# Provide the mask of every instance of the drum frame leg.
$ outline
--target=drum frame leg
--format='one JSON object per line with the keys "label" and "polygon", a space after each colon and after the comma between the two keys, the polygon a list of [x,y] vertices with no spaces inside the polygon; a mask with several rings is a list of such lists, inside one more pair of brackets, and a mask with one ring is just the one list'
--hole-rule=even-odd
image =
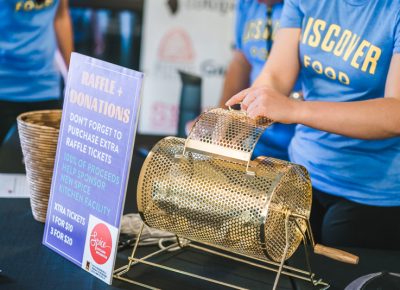
{"label": "drum frame leg", "polygon": [[285,243],[286,243],[283,255],[282,256],[281,262],[279,266],[278,270],[274,283],[273,290],[275,290],[277,287],[282,270],[284,265],[285,259],[286,258],[289,246],[289,233],[288,224],[290,216],[290,214],[291,213],[287,212],[285,214]]}
{"label": "drum frame leg", "polygon": [[[254,267],[263,269],[277,273],[274,284],[274,289],[277,287],[281,274],[309,282],[315,286],[321,286],[321,289],[328,289],[330,285],[320,279],[315,279],[315,274],[311,272],[307,248],[307,239],[305,234],[302,230],[303,240],[305,251],[308,272],[295,267],[288,266],[284,264],[284,255],[280,263],[236,253],[236,256],[230,254],[224,249],[203,243],[196,242],[185,239],[181,239],[177,235],[177,242],[170,245],[162,249],[153,252],[141,258],[136,258],[136,253],[139,246],[139,242],[144,228],[143,222],[131,254],[128,258],[128,263],[114,271],[113,278],[129,283],[137,285],[147,289],[160,289],[155,287],[136,281],[124,276],[135,266],[139,264],[143,264],[192,277],[234,289],[247,289],[243,287],[207,277],[148,261],[151,258],[166,252],[170,249],[178,247],[182,250],[186,248],[192,248],[246,264]],[[289,214],[285,219],[286,235],[286,242],[288,245],[288,229],[287,224],[290,217],[294,217]],[[284,252],[287,252],[287,245]],[[186,241],[183,244],[182,240]]]}

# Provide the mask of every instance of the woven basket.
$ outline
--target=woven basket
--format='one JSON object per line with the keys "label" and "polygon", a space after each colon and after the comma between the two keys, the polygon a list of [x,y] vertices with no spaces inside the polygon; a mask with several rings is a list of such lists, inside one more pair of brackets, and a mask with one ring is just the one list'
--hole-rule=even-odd
{"label": "woven basket", "polygon": [[17,120],[18,124],[18,130],[25,163],[28,184],[30,189],[30,201],[33,215],[36,220],[45,223],[47,210],[56,151],[57,147],[58,137],[62,110],[43,110],[24,113],[18,116]]}

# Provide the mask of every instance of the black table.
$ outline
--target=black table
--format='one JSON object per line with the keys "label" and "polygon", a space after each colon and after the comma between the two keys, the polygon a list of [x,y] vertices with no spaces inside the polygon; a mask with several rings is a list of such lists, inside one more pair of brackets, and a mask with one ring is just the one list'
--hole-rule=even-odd
{"label": "black table", "polygon": [[[33,219],[28,199],[0,199],[0,267],[3,271],[0,275],[0,289],[10,290],[29,289],[59,289],[144,289],[137,286],[114,280],[113,286],[107,285],[41,244],[44,224],[38,222]],[[253,289],[271,289],[275,274],[263,270],[254,268],[219,257],[190,249],[166,254],[153,260],[164,264],[229,282]],[[311,265],[316,275],[331,283],[331,289],[343,289],[353,280],[363,275],[384,270],[395,272],[400,272],[400,252],[394,252],[366,249],[345,249],[360,256],[360,262],[358,266],[344,264],[316,255],[311,255]],[[226,289],[226,288],[203,281],[143,265],[140,265],[129,273],[130,277],[141,282],[164,289]],[[19,172],[23,171],[20,154],[16,143],[0,148],[0,172]],[[136,181],[143,159],[139,154],[135,154],[133,162],[126,201],[125,212],[136,212]],[[309,284],[295,280],[291,281],[283,275],[279,289],[313,289]],[[138,136],[136,144],[136,149],[154,144],[160,137]],[[303,249],[299,249],[295,256],[289,261],[290,265],[304,268]],[[116,267],[126,263],[131,250],[126,250],[118,253]],[[140,256],[156,249],[155,247],[142,247],[138,251]]]}
{"label": "black table", "polygon": [[[28,199],[0,199],[0,228],[2,233],[0,237],[0,267],[3,271],[0,275],[0,289],[116,289],[143,289],[117,280],[110,287],[41,244],[44,227],[43,223],[35,222],[32,216]],[[154,260],[164,264],[206,275],[248,287],[252,289],[270,289],[274,280],[274,274],[260,269],[256,269],[218,257],[192,250],[169,253]],[[318,277],[322,277],[331,283],[331,289],[342,289],[357,277],[365,274],[384,270],[400,272],[400,252],[395,252],[361,249],[348,249],[360,256],[360,264],[356,266],[339,263],[326,258],[313,255],[311,261],[312,266]],[[140,265],[130,272],[129,276],[141,282],[146,283],[165,289],[225,289],[222,287],[195,279],[153,268],[144,265]],[[125,263],[130,250],[118,253],[117,267]],[[289,262],[293,265],[303,265],[301,248],[299,254]],[[280,283],[282,289],[292,289],[290,281],[285,276]],[[297,289],[313,289],[308,284],[296,281]],[[155,247],[143,247],[138,250],[141,255],[155,249]]]}

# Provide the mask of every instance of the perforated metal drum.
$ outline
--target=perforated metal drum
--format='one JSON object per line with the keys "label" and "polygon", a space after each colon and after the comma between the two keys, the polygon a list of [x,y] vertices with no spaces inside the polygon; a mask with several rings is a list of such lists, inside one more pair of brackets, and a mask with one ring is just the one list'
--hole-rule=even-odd
{"label": "perforated metal drum", "polygon": [[[307,171],[300,165],[265,157],[250,161],[251,154],[258,139],[264,130],[272,123],[268,120],[253,121],[240,112],[215,109],[202,115],[195,125],[188,139],[170,137],[162,140],[153,148],[145,161],[140,174],[138,188],[138,207],[144,221],[152,227],[173,232],[181,237],[207,244],[233,252],[237,252],[257,258],[279,261],[283,258],[286,245],[285,220],[288,226],[288,247],[286,259],[294,253],[302,239],[306,228],[305,218],[295,218],[299,216],[309,218],[311,203],[311,184]],[[289,213],[292,218],[286,219]]]}

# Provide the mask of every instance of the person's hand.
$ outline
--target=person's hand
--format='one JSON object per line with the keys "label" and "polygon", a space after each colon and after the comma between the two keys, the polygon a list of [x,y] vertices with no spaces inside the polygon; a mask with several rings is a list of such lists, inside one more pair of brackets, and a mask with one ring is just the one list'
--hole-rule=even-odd
{"label": "person's hand", "polygon": [[247,115],[251,118],[255,119],[258,117],[266,117],[276,122],[288,124],[295,123],[297,118],[298,110],[301,102],[290,99],[286,96],[268,87],[263,87],[249,88],[238,93],[226,102],[226,106],[231,106],[235,104],[241,103],[241,109],[247,112]]}

